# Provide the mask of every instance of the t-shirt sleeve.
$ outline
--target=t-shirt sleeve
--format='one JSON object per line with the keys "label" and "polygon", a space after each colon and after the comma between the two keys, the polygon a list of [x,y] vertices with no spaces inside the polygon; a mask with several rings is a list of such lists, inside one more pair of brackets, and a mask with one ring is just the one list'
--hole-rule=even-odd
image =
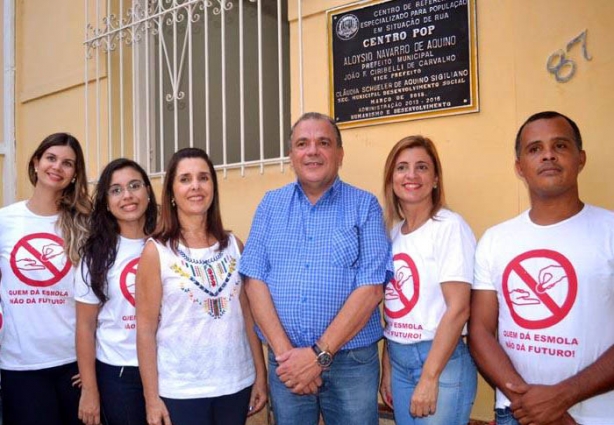
{"label": "t-shirt sleeve", "polygon": [[391,246],[385,227],[381,207],[374,196],[369,196],[368,213],[366,219],[359,228],[359,268],[356,278],[356,287],[362,286],[386,283],[392,276],[394,268],[393,269]]}
{"label": "t-shirt sleeve", "polygon": [[482,237],[477,245],[475,259],[474,284],[472,289],[477,290],[496,290],[492,272],[491,262],[492,258],[491,253],[492,239],[491,234],[487,231]]}
{"label": "t-shirt sleeve", "polygon": [[442,221],[436,243],[437,248],[436,253],[439,273],[438,280],[440,283],[447,282],[464,282],[472,284],[474,276],[474,260],[476,241],[472,231],[468,224],[459,215],[452,215]]}
{"label": "t-shirt sleeve", "polygon": [[263,199],[259,205],[254,216],[248,239],[247,240],[240,260],[239,271],[241,275],[266,282],[270,266],[266,249],[266,243],[268,215],[268,205],[271,201],[268,193]]}
{"label": "t-shirt sleeve", "polygon": [[77,267],[75,271],[74,277],[75,291],[75,300],[83,303],[90,304],[99,304],[100,301],[93,291],[89,284],[89,272],[86,265],[81,261]]}

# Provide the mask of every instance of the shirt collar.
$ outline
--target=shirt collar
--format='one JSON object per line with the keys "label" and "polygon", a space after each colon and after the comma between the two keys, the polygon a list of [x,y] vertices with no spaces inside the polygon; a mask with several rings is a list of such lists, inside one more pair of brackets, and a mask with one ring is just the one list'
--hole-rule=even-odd
{"label": "shirt collar", "polygon": [[[340,192],[341,180],[338,175],[335,180],[331,186],[325,191],[316,203],[316,204],[325,199],[332,197],[336,194]],[[308,200],[307,196],[304,191],[298,179],[294,182],[295,190],[296,192],[300,193],[305,200]]]}

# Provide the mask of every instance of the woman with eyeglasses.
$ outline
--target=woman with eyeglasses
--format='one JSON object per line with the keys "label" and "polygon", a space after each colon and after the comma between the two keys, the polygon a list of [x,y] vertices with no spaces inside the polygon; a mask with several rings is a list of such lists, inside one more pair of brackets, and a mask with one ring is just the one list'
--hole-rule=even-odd
{"label": "woman with eyeglasses", "polygon": [[122,157],[109,163],[102,172],[94,193],[94,207],[91,218],[90,233],[83,248],[83,257],[75,278],[75,292],[77,304],[77,355],[82,384],[82,389],[79,407],[79,418],[87,425],[96,425],[102,423],[109,425],[146,425],[143,391],[139,373],[136,349],[136,320],[134,290],[135,276],[145,239],[155,228],[157,216],[157,205],[148,176],[138,163]]}
{"label": "woman with eyeglasses", "polygon": [[137,277],[137,340],[139,363],[144,388],[148,425],[243,425],[248,414],[254,414],[266,404],[266,374],[261,344],[255,333],[253,321],[238,269],[242,247],[242,243],[222,226],[217,177],[210,159],[202,149],[186,148],[176,152],[169,161],[163,187],[160,226],[145,246]]}
{"label": "woman with eyeglasses", "polygon": [[65,133],[56,133],[45,138],[31,156],[28,165],[28,177],[34,187],[32,195],[28,200],[17,202],[0,210],[0,297],[4,314],[4,335],[0,350],[0,362],[4,421],[8,425],[76,425],[81,423],[78,418],[79,389],[74,380],[78,373],[75,350],[74,266],[79,262],[79,248],[86,236],[88,217],[91,209],[83,153],[77,138]]}

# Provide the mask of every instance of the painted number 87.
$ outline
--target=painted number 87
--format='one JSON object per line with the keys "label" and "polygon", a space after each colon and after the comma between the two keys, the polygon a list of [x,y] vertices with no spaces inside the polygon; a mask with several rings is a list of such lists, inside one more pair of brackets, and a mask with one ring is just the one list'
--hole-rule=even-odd
{"label": "painted number 87", "polygon": [[561,82],[563,83],[569,81],[574,76],[576,69],[576,63],[571,59],[567,58],[566,53],[576,44],[581,43],[583,58],[588,61],[592,60],[592,56],[589,55],[586,44],[587,29],[567,43],[566,50],[560,49],[549,56],[546,65],[548,71],[554,75],[557,82]]}

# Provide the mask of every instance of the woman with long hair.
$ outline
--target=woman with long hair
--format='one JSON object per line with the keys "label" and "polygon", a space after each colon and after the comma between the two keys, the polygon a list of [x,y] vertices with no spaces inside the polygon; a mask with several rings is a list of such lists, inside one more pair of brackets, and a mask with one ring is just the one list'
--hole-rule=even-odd
{"label": "woman with long hair", "polygon": [[102,172],[94,193],[94,205],[90,223],[90,232],[83,248],[83,256],[75,278],[75,296],[77,303],[77,356],[82,385],[78,417],[87,425],[96,425],[102,422],[108,425],[146,425],[145,407],[136,351],[136,324],[134,290],[135,276],[140,256],[146,239],[155,229],[157,217],[157,204],[148,176],[141,166],[130,159],[120,158],[109,163]]}
{"label": "woman with long hair", "polygon": [[470,292],[473,279],[474,235],[462,217],[446,208],[441,164],[434,144],[430,139],[420,136],[410,136],[399,141],[392,149],[386,161],[384,175],[385,216],[392,240],[395,276],[386,286],[384,308],[386,324],[385,332],[386,342],[382,363],[382,378],[380,390],[383,400],[393,408],[397,425],[467,425],[476,392],[477,371],[463,340],[469,315]]}
{"label": "woman with long hair", "polygon": [[144,389],[148,423],[152,425],[243,425],[247,415],[259,411],[266,402],[266,374],[261,344],[256,334],[248,302],[238,270],[242,246],[240,241],[222,226],[217,177],[213,165],[205,152],[197,148],[184,148],[175,153],[169,161],[163,186],[160,223],[157,230],[145,246],[137,274],[137,343],[139,363]]}
{"label": "woman with long hair", "polygon": [[15,203],[0,210],[0,273],[2,277],[0,296],[4,313],[4,335],[0,351],[0,368],[2,387],[3,415],[6,423],[13,425],[30,424],[67,425],[80,424],[78,417],[79,389],[73,380],[78,373],[75,348],[74,266],[79,262],[79,249],[85,239],[91,204],[88,195],[84,156],[79,141],[68,133],[56,133],[45,138],[31,156],[28,165],[28,176],[34,188],[32,195],[28,200]]}

